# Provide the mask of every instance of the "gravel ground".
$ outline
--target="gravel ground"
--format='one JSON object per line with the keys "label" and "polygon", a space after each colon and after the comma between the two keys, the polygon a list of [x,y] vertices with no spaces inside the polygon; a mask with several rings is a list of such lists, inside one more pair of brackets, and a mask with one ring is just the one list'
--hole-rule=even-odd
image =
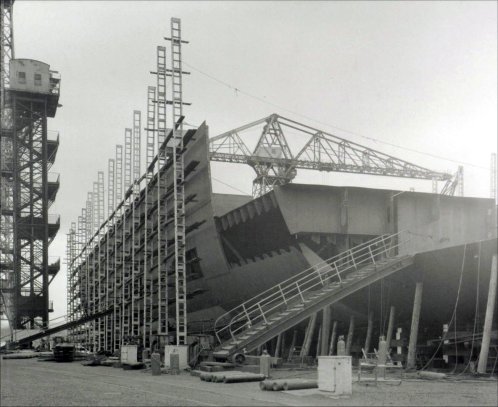
{"label": "gravel ground", "polygon": [[[462,380],[450,379],[442,381],[429,381],[404,378],[401,383],[380,383],[376,386],[353,383],[353,395],[349,398],[333,398],[328,394],[315,389],[284,392],[264,392],[259,389],[259,383],[240,383],[228,384],[204,382],[188,374],[152,376],[150,372],[126,370],[101,366],[91,367],[83,366],[78,362],[68,363],[42,362],[32,358],[22,360],[2,360],[0,365],[1,381],[1,406],[172,406],[180,405],[193,406],[203,405],[258,406],[282,405],[287,406],[390,405],[434,405],[449,406],[498,405],[497,386],[496,380]],[[273,372],[276,378],[291,377],[316,378],[316,372],[295,370]]]}

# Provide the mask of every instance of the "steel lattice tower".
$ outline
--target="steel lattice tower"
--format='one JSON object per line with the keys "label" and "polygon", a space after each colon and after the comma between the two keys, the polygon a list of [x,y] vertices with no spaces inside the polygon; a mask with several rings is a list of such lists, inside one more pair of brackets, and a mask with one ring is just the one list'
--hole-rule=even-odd
{"label": "steel lattice tower", "polygon": [[14,60],[12,1],[1,1],[1,88],[2,92],[1,143],[1,188],[2,192],[1,213],[1,292],[6,314],[12,328],[19,329],[48,325],[48,314],[50,310],[48,286],[59,270],[60,261],[49,261],[48,248],[59,228],[59,217],[48,214],[49,207],[53,203],[59,187],[58,175],[48,173],[58,149],[58,137],[49,137],[47,126],[47,117],[54,117],[58,106],[60,78],[56,72],[50,70],[47,64],[27,59]]}
{"label": "steel lattice tower", "polygon": [[49,170],[54,161],[59,139],[48,140],[47,118],[55,116],[58,100],[58,80],[53,80],[52,94],[38,93],[10,88],[6,92],[10,100],[12,115],[12,127],[2,129],[2,136],[10,139],[12,144],[11,172],[12,176],[13,258],[13,303],[14,313],[12,321],[16,329],[35,327],[35,318],[41,318],[42,326],[47,326],[49,309],[48,294],[49,278],[57,273],[58,268],[49,267],[48,248],[59,228],[59,217],[48,213],[48,209],[53,202],[59,187],[59,176],[49,174]]}
{"label": "steel lattice tower", "polygon": [[14,56],[12,15],[13,1],[0,1],[0,16],[1,20],[0,35],[1,57],[0,65],[1,113],[0,161],[1,170],[0,187],[1,206],[0,221],[0,270],[1,284],[0,309],[1,319],[8,319],[12,328],[13,314],[13,295],[12,291],[14,282],[13,235],[13,148],[11,135],[12,125],[11,107],[5,91],[9,84],[9,67],[10,61]]}

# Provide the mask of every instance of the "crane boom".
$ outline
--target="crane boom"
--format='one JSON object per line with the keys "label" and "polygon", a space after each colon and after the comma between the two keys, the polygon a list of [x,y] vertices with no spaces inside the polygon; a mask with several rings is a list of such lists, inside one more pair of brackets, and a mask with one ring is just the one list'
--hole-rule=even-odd
{"label": "crane boom", "polygon": [[[273,114],[267,117],[217,136],[210,140],[210,160],[216,161],[247,164],[254,168],[257,176],[253,183],[253,195],[259,196],[269,191],[276,185],[281,185],[291,182],[296,175],[298,169],[310,169],[324,171],[353,173],[433,180],[451,182],[452,178],[451,174],[431,170],[348,140],[281,116]],[[297,154],[293,155],[284,132],[284,127],[307,137],[307,141]],[[238,133],[255,128],[262,125],[263,129],[255,148],[251,151]]]}

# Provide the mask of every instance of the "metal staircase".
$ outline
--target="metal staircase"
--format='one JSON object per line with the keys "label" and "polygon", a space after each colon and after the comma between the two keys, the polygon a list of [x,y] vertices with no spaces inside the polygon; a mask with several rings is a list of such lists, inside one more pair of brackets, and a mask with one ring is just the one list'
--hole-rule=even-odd
{"label": "metal staircase", "polygon": [[403,231],[396,234],[379,236],[311,267],[250,299],[219,317],[215,323],[215,333],[220,344],[213,354],[214,359],[228,359],[244,350],[249,352],[331,304],[339,301],[359,290],[408,266],[413,264],[413,255],[398,255],[400,247],[405,251],[411,238],[411,232]]}

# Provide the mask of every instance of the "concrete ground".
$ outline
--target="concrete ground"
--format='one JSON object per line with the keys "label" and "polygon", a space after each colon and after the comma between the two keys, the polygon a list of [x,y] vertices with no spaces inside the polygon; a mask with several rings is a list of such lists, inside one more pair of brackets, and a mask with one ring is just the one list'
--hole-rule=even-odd
{"label": "concrete ground", "polygon": [[[463,380],[459,377],[438,381],[432,381],[403,378],[400,384],[393,382],[380,383],[376,386],[354,383],[351,398],[333,398],[328,394],[315,389],[280,392],[261,391],[258,382],[226,384],[205,382],[189,374],[152,376],[150,371],[129,370],[100,366],[84,366],[79,362],[67,363],[45,362],[34,359],[17,360],[2,360],[0,365],[1,381],[0,406],[173,406],[177,405],[194,406],[202,405],[233,406],[263,406],[282,405],[287,406],[394,405],[401,406],[418,405],[467,406],[498,405],[497,381],[488,379],[474,380]],[[294,377],[316,378],[316,371],[290,370],[274,371],[274,378]]]}

